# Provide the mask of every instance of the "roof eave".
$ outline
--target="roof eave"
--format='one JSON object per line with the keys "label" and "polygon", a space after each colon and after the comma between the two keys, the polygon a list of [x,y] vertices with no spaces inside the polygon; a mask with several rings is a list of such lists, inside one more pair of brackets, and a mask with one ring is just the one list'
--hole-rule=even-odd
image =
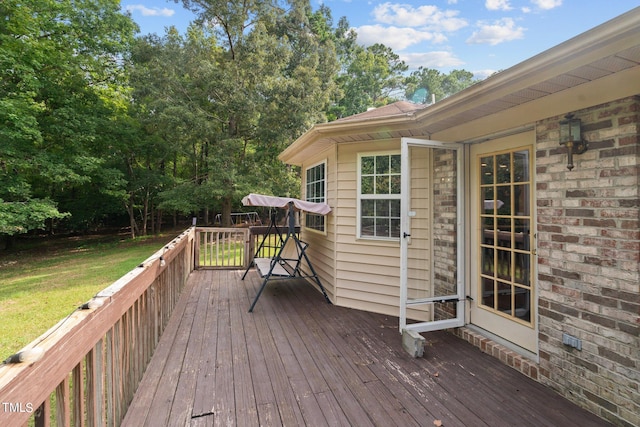
{"label": "roof eave", "polygon": [[359,120],[353,120],[346,122],[334,121],[315,125],[301,136],[277,156],[282,161],[288,164],[299,165],[300,161],[295,160],[296,154],[304,150],[317,141],[323,138],[330,138],[338,135],[343,136],[366,133],[376,133],[384,129],[384,131],[391,131],[408,128],[416,125],[416,111],[389,117],[364,118]]}
{"label": "roof eave", "polygon": [[283,162],[300,165],[304,157],[302,153],[319,141],[333,137],[337,137],[368,133],[373,134],[411,127],[421,134],[430,135],[429,127],[463,112],[473,110],[494,101],[498,101],[512,93],[529,88],[582,66],[591,64],[609,56],[615,51],[621,51],[638,47],[638,39],[640,24],[640,6],[605,23],[484,80],[433,105],[404,114],[391,116],[332,122],[316,125],[291,144],[279,157]]}

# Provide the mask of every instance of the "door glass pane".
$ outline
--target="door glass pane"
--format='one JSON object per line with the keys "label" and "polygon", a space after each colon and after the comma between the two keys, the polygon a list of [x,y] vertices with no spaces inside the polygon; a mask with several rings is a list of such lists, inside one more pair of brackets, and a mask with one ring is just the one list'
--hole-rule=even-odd
{"label": "door glass pane", "polygon": [[498,215],[511,215],[511,208],[512,186],[508,185],[497,186],[497,194],[496,208]]}
{"label": "door glass pane", "polygon": [[481,190],[481,199],[480,201],[482,205],[481,210],[488,214],[494,214],[494,209],[496,206],[494,199],[494,186],[484,187]]}
{"label": "door glass pane", "polygon": [[531,239],[530,230],[530,219],[514,219],[515,229],[515,233],[514,238],[515,244],[515,248],[521,250],[530,250],[530,237]]}
{"label": "door glass pane", "polygon": [[532,273],[531,257],[532,239],[531,195],[530,149],[511,152],[500,152],[493,155],[484,155],[476,160],[480,162],[478,170],[481,175],[478,180],[481,207],[479,211],[480,234],[479,241],[479,267],[478,272],[480,276],[481,306],[500,314],[522,322],[531,323]]}
{"label": "door glass pane", "polygon": [[512,313],[512,303],[512,296],[511,285],[502,281],[498,281],[497,284],[498,289],[497,290],[497,310],[503,313],[511,315]]}
{"label": "door glass pane", "polygon": [[514,255],[515,260],[514,271],[514,283],[530,286],[530,267],[529,254],[527,253],[516,252]]}
{"label": "door glass pane", "polygon": [[494,248],[489,248],[483,247],[481,252],[482,260],[481,258],[482,268],[482,274],[493,276],[494,274]]}
{"label": "door glass pane", "polygon": [[507,248],[511,247],[511,242],[512,236],[509,226],[501,225],[497,231],[497,235],[496,244],[497,246]]}
{"label": "door glass pane", "polygon": [[494,162],[493,157],[484,157],[480,159],[481,165],[481,184],[494,184]]}
{"label": "door glass pane", "polygon": [[495,231],[494,218],[483,218],[482,233],[482,244],[495,245]]}
{"label": "door glass pane", "polygon": [[530,187],[529,184],[523,184],[521,185],[514,185],[514,193],[513,197],[514,201],[514,214],[518,216],[529,216],[530,212],[530,208],[529,204],[530,196],[529,191]]}
{"label": "door glass pane", "polygon": [[501,250],[497,250],[497,276],[502,279],[509,280],[511,279],[511,251]]}
{"label": "door glass pane", "polygon": [[487,306],[491,308],[495,308],[495,301],[494,303],[495,295],[495,281],[489,278],[483,278],[481,284],[482,282],[482,303]]}
{"label": "door glass pane", "polygon": [[496,183],[511,183],[511,166],[510,168],[511,161],[511,157],[509,153],[496,156],[496,172],[497,178]]}
{"label": "door glass pane", "polygon": [[531,309],[530,304],[531,294],[530,290],[526,288],[517,287],[515,288],[514,303],[515,311],[514,315],[520,319],[530,323],[531,320]]}
{"label": "door glass pane", "polygon": [[529,182],[529,153],[528,149],[523,151],[519,151],[514,153],[514,182]]}

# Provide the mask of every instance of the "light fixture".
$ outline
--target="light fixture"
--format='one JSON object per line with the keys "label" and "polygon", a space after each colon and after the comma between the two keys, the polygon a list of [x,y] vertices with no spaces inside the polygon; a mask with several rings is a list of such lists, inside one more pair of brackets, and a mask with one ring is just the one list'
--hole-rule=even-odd
{"label": "light fixture", "polygon": [[573,159],[573,154],[581,154],[587,151],[588,146],[586,141],[583,141],[581,135],[581,120],[573,117],[575,116],[571,113],[565,116],[565,120],[560,121],[560,145],[565,145],[567,148],[568,159],[567,163],[567,167],[570,171],[574,168]]}

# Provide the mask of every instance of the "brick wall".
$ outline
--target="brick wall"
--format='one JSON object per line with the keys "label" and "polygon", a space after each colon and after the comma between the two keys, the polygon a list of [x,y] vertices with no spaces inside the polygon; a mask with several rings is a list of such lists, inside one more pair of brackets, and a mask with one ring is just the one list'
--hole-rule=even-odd
{"label": "brick wall", "polygon": [[[582,122],[583,138],[589,142],[589,151],[574,157],[575,170],[567,171],[566,148],[559,146],[559,122],[564,117],[552,117],[537,124],[536,168],[537,190],[537,222],[540,362],[538,372],[539,380],[584,407],[617,425],[640,425],[640,204],[639,183],[640,119],[640,97],[632,97],[574,113]],[[582,350],[562,344],[563,332],[581,340]]]}
{"label": "brick wall", "polygon": [[[439,296],[456,294],[456,282],[457,278],[456,257],[457,249],[456,245],[457,201],[456,193],[457,181],[456,164],[456,151],[445,149],[433,149],[432,175],[433,183],[433,222],[432,241],[434,265],[434,293]],[[435,320],[451,319],[456,317],[456,307],[455,302],[434,304]]]}

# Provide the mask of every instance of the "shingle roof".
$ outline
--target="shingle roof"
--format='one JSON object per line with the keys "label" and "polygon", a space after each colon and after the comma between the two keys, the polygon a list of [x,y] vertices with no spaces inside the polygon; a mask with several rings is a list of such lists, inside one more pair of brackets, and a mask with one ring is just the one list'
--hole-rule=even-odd
{"label": "shingle roof", "polygon": [[412,112],[423,109],[427,105],[414,103],[407,101],[400,101],[377,108],[371,109],[365,112],[336,120],[335,122],[360,121],[361,120],[372,119],[380,117],[390,117],[398,115],[406,115]]}

